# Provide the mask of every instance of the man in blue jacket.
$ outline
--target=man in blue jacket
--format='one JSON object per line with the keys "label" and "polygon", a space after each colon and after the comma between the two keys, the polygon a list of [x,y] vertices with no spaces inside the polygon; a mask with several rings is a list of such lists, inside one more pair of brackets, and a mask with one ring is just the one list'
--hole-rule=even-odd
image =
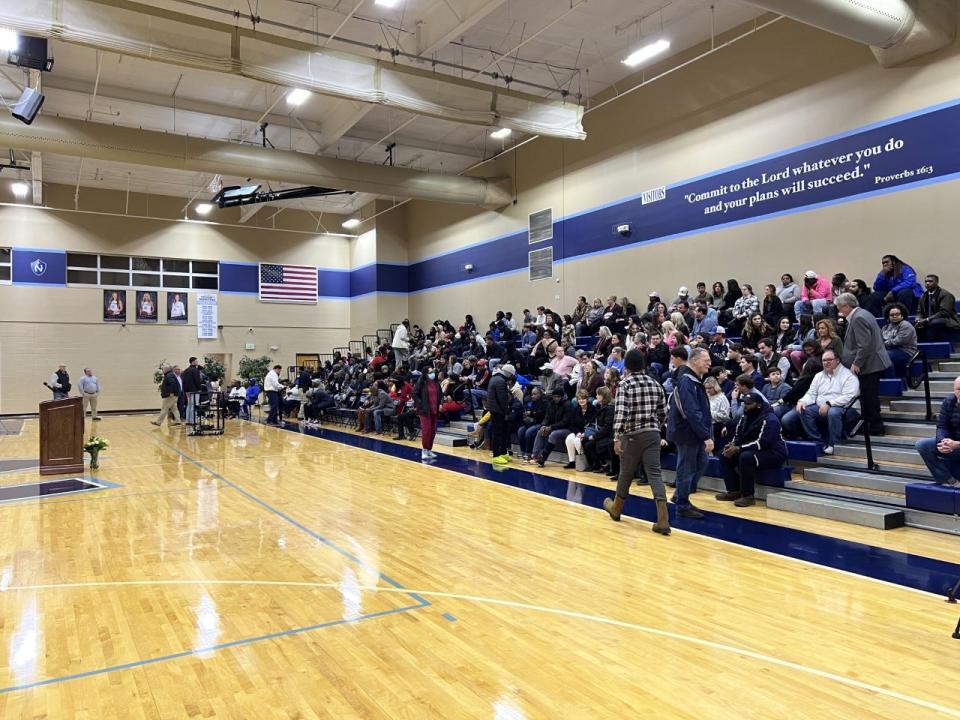
{"label": "man in blue jacket", "polygon": [[733,501],[737,507],[747,507],[755,504],[754,497],[756,478],[760,470],[783,467],[787,457],[787,449],[782,437],[780,422],[772,408],[756,395],[750,394],[743,398],[743,415],[737,424],[733,440],[723,448],[721,456],[726,492],[714,496],[721,501]]}
{"label": "man in blue jacket", "polygon": [[919,440],[916,444],[916,449],[927,466],[935,482],[939,484],[956,485],[960,477],[960,376],[954,380],[952,396],[942,402],[937,422],[936,437]]}
{"label": "man in blue jacket", "polygon": [[688,501],[690,493],[696,491],[699,480],[706,471],[709,453],[713,451],[712,422],[709,400],[702,382],[710,368],[710,356],[706,349],[697,346],[690,351],[687,363],[687,371],[677,374],[674,390],[670,398],[667,422],[667,438],[675,444],[677,449],[676,490],[674,497],[679,517],[701,519],[705,515]]}
{"label": "man in blue jacket", "polygon": [[883,317],[883,307],[894,302],[899,302],[908,308],[910,314],[915,314],[918,300],[923,294],[923,289],[918,282],[915,270],[895,255],[886,255],[882,257],[882,269],[876,276],[873,286],[873,292],[863,302],[864,307],[877,317]]}

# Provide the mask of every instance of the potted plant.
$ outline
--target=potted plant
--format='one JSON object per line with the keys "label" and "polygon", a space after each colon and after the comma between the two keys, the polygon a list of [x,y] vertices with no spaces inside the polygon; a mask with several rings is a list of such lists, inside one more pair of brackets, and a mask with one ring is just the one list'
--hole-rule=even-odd
{"label": "potted plant", "polygon": [[91,436],[84,445],[83,449],[90,454],[91,458],[90,463],[90,468],[95,470],[99,468],[99,461],[98,463],[99,453],[105,448],[109,447],[109,443],[107,439],[99,436]]}
{"label": "potted plant", "polygon": [[204,356],[203,372],[211,382],[221,382],[225,376],[225,369],[223,364],[217,360],[206,356]]}
{"label": "potted plant", "polygon": [[263,380],[268,372],[273,361],[270,356],[265,355],[258,358],[242,357],[239,362],[239,376],[245,380],[255,378],[262,384]]}

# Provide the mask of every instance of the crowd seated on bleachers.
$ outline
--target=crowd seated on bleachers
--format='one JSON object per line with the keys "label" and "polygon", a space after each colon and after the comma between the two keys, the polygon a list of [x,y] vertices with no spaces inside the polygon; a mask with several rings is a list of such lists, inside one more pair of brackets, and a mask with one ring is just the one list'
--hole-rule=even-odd
{"label": "crowd seated on bleachers", "polygon": [[[357,431],[383,434],[394,430],[396,440],[415,436],[417,420],[412,401],[424,372],[435,372],[441,395],[439,420],[450,422],[466,417],[483,419],[489,384],[502,366],[511,365],[508,431],[519,446],[519,459],[544,466],[553,450],[566,451],[567,467],[616,474],[617,462],[611,438],[612,408],[628,350],[641,350],[647,373],[671,392],[692,348],[706,348],[712,368],[705,382],[714,425],[715,453],[718,457],[736,434],[746,400],[763,406],[761,417],[775,417],[787,437],[821,442],[828,454],[855,426],[860,396],[875,389],[877,383],[861,374],[845,338],[851,303],[875,316],[882,339],[879,345],[885,377],[905,377],[918,350],[918,341],[943,339],[960,328],[954,295],[940,287],[937,275],[927,275],[921,287],[915,269],[894,255],[886,255],[872,285],[841,272],[804,271],[799,285],[788,272],[756,296],[751,285],[735,280],[695,283],[695,295],[682,286],[666,303],[655,290],[640,309],[626,297],[579,297],[567,314],[543,305],[517,316],[501,309],[489,322],[467,315],[459,322],[439,318],[423,330],[405,320],[396,326],[392,341],[366,350],[362,357],[336,355],[316,372],[296,400],[305,423],[316,424],[331,407],[356,410]],[[742,476],[743,456],[725,458],[731,492],[753,480]],[[489,441],[489,424],[483,421],[472,445]],[[772,441],[768,462],[782,454],[780,446]],[[740,425],[740,434],[761,431]],[[862,399],[865,413],[871,399]]]}

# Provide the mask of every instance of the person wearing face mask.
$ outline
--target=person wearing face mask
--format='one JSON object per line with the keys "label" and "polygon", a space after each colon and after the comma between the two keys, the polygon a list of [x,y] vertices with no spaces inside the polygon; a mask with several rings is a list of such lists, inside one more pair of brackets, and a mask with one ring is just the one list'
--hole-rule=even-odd
{"label": "person wearing face mask", "polygon": [[732,501],[737,508],[755,505],[754,497],[756,478],[760,470],[775,469],[783,466],[787,458],[787,449],[782,436],[781,425],[771,407],[752,394],[743,398],[744,412],[737,424],[733,439],[720,453],[726,491],[715,496],[718,501]]}
{"label": "person wearing face mask", "polygon": [[421,456],[422,460],[436,459],[436,455],[432,450],[434,438],[435,438],[442,395],[435,370],[431,364],[425,364],[422,369],[422,373],[413,390],[413,398],[416,411],[420,418],[422,451]]}

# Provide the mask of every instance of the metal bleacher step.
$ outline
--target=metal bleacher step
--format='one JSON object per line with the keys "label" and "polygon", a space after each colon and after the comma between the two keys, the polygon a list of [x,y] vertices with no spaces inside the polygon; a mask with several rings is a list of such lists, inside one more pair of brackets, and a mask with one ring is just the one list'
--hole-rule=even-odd
{"label": "metal bleacher step", "polygon": [[[908,413],[912,415],[916,415],[922,418],[926,418],[927,414],[927,404],[922,396],[918,398],[911,398],[904,400],[891,400],[889,406],[892,413]],[[934,411],[938,410],[941,402],[945,399],[941,397],[939,398],[933,398],[933,407]]]}
{"label": "metal bleacher step", "polygon": [[[952,381],[948,388],[940,390],[933,388],[934,383],[931,383],[931,400],[934,408],[936,408],[948,397],[952,394]],[[903,390],[900,395],[895,399],[909,400],[918,399],[922,402],[925,402],[925,393],[922,387],[915,390]]]}
{"label": "metal bleacher step", "polygon": [[899,476],[888,474],[877,474],[844,468],[817,466],[804,468],[803,479],[810,481],[827,483],[870,490],[876,490],[901,494],[905,494],[905,485],[918,480],[914,477]]}
{"label": "metal bleacher step", "polygon": [[907,503],[904,495],[879,491],[873,491],[828,483],[815,482],[803,480],[792,480],[786,482],[784,486],[787,490],[842,498],[869,503],[875,503],[903,507]]}
{"label": "metal bleacher step", "polygon": [[954,361],[942,361],[937,364],[936,368],[938,372],[952,373],[960,373],[960,362]]}
{"label": "metal bleacher step", "polygon": [[877,438],[877,440],[884,440],[892,436],[899,437],[910,437],[914,438],[927,437],[933,434],[935,428],[935,424],[931,422],[927,422],[924,416],[920,418],[920,422],[900,422],[884,414],[885,423],[884,423],[886,434],[884,438]]}
{"label": "metal bleacher step", "polygon": [[884,530],[901,527],[905,524],[905,516],[903,510],[864,503],[860,503],[842,498],[786,490],[768,494],[766,501],[767,507],[775,509],[860,525]]}
{"label": "metal bleacher step", "polygon": [[[879,461],[874,454],[874,460],[877,472],[919,480],[928,480],[932,479],[925,465],[909,464]],[[820,467],[856,470],[863,470],[867,467],[865,458],[843,457],[822,457],[819,462]]]}
{"label": "metal bleacher step", "polygon": [[442,429],[438,429],[434,439],[435,444],[448,447],[461,447],[467,445],[467,440],[465,436],[462,436],[445,432]]}
{"label": "metal bleacher step", "polygon": [[[893,447],[872,443],[872,458],[877,462],[886,462],[909,466],[914,465],[922,468],[926,467],[919,455],[911,445]],[[847,459],[866,460],[866,447],[862,444],[845,444],[835,446],[835,453],[832,458],[821,458],[824,459]]]}
{"label": "metal bleacher step", "polygon": [[[952,394],[953,388],[953,382],[954,378],[944,379],[935,379],[931,376],[930,383],[931,396],[938,395],[942,397]],[[915,396],[924,397],[924,389],[922,385],[917,389],[905,389],[903,392],[904,397],[911,397]]]}
{"label": "metal bleacher step", "polygon": [[[930,372],[930,385],[931,393],[946,395],[952,394],[953,388],[953,383],[957,375],[952,373]],[[905,390],[904,393],[913,393],[918,392],[923,395],[923,386],[922,384],[915,390]]]}
{"label": "metal bleacher step", "polygon": [[[925,435],[920,434],[913,436],[901,435],[903,436],[893,435],[888,432],[884,437],[871,437],[872,445],[875,452],[877,448],[898,449],[914,449],[917,439]],[[862,436],[857,436],[853,438],[844,440],[842,447],[864,448],[865,444]],[[935,430],[932,427],[928,436],[932,436]],[[838,452],[841,445],[836,446]]]}

